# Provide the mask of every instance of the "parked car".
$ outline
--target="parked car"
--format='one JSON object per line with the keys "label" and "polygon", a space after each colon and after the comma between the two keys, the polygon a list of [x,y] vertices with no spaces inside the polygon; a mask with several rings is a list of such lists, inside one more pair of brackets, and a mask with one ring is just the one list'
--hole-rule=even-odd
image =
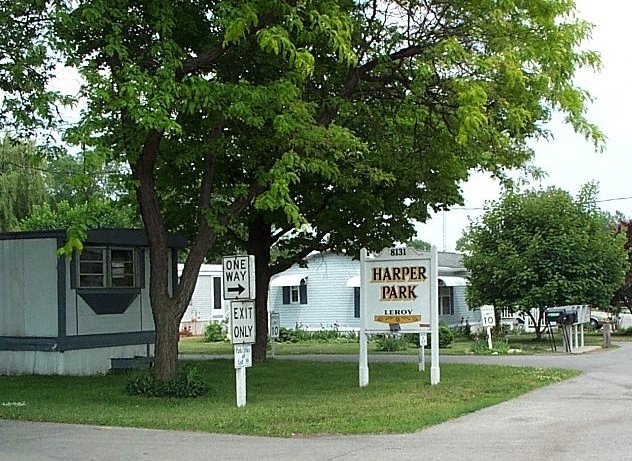
{"label": "parked car", "polygon": [[611,321],[613,317],[613,314],[607,312],[591,309],[590,320],[590,326],[594,329],[600,329],[606,321]]}

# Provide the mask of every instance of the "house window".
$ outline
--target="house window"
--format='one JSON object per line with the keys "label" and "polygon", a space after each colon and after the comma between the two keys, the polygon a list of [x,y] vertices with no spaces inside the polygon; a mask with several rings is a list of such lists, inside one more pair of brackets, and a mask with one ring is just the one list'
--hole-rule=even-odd
{"label": "house window", "polygon": [[299,286],[291,286],[290,288],[289,286],[290,294],[290,304],[298,304],[299,302]]}
{"label": "house window", "polygon": [[354,287],[354,318],[360,318],[360,287]]}
{"label": "house window", "polygon": [[87,288],[135,288],[139,286],[137,255],[134,249],[120,248],[106,248],[86,247],[80,254],[78,260],[78,287]]}
{"label": "house window", "polygon": [[283,293],[283,305],[298,304],[307,304],[307,285],[304,279],[299,286],[286,286],[282,287]]}
{"label": "house window", "polygon": [[454,315],[453,294],[452,287],[443,285],[441,281],[439,283],[439,315]]}

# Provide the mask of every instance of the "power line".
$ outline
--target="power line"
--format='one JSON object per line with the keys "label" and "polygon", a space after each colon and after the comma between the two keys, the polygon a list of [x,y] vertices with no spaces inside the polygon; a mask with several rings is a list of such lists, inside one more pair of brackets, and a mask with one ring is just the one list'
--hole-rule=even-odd
{"label": "power line", "polygon": [[[460,211],[479,211],[484,210],[484,207],[465,207],[457,206],[449,209],[448,211],[453,211],[451,210]],[[604,199],[599,200],[595,200],[596,203],[613,202],[614,201],[631,200],[632,196],[627,196],[625,197],[620,197]]]}

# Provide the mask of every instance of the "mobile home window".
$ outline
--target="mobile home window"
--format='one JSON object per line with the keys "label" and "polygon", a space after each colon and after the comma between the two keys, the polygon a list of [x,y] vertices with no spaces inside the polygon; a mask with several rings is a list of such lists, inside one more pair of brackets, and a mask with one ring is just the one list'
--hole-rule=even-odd
{"label": "mobile home window", "polygon": [[138,288],[137,262],[135,249],[119,248],[101,248],[87,247],[79,254],[78,263],[78,286],[85,288]]}

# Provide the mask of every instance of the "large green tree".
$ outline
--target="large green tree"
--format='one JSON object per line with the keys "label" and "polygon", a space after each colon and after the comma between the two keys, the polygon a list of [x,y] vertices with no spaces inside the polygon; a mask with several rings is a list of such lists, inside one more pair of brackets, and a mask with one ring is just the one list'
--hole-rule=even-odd
{"label": "large green tree", "polygon": [[84,238],[89,229],[102,228],[141,228],[142,224],[137,209],[137,205],[122,182],[124,177],[125,165],[105,163],[103,158],[93,155],[73,155],[60,149],[53,149],[47,153],[46,160],[42,168],[33,172],[42,175],[48,201],[33,206],[29,213],[17,226],[19,230],[68,229],[70,238],[75,237],[80,240]]}
{"label": "large green tree", "polygon": [[[578,65],[596,63],[594,53],[576,53],[574,46],[588,30],[585,23],[573,22],[570,6],[547,2],[493,5],[476,2],[411,2],[405,6],[364,1],[357,5],[352,46],[361,63],[351,68],[345,63],[330,62],[328,68],[317,67],[302,93],[316,108],[317,122],[346,127],[368,147],[360,159],[334,179],[302,173],[300,182],[291,185],[290,194],[310,226],[297,233],[281,213],[257,209],[236,234],[243,248],[257,257],[257,343],[254,353],[260,358],[265,354],[268,282],[271,276],[302,260],[308,252],[328,249],[357,255],[360,246],[376,249],[414,236],[413,220],[426,221],[429,209],[441,210],[462,201],[459,186],[474,168],[502,176],[505,169],[523,165],[532,155],[525,140],[545,134],[540,123],[548,119],[552,107],[563,110],[578,129],[599,142],[599,134],[581,116],[584,95],[566,79]],[[556,42],[565,51],[562,60],[553,59],[544,43]],[[358,172],[381,171],[383,176],[372,181]],[[236,67],[235,71],[254,79],[266,76]],[[251,134],[250,144],[260,145]]]}
{"label": "large green tree", "polygon": [[[555,188],[522,192],[508,192],[497,202],[489,205],[479,221],[470,225],[461,241],[464,265],[471,273],[467,296],[470,306],[490,304],[498,308],[508,308],[515,312],[523,312],[530,316],[536,326],[536,333],[540,338],[544,308],[576,304],[589,304],[596,307],[608,307],[614,292],[622,285],[627,266],[627,254],[623,247],[624,237],[614,232],[611,219],[596,207],[596,188],[588,184],[576,199],[566,192]],[[540,315],[534,316],[531,309],[536,309]]]}
{"label": "large green tree", "polygon": [[[532,156],[526,140],[547,134],[543,126],[555,109],[562,112],[575,129],[599,144],[601,133],[583,118],[588,95],[572,83],[576,68],[598,64],[597,54],[577,49],[590,32],[589,25],[575,17],[573,2],[565,0],[529,0],[501,2],[479,0],[390,2],[339,0],[300,1],[260,0],[206,2],[155,0],[105,2],[101,0],[70,2],[52,0],[45,2],[50,21],[45,26],[52,58],[62,57],[67,65],[77,68],[85,81],[80,92],[86,103],[80,122],[65,132],[67,141],[85,145],[85,151],[130,164],[129,187],[135,190],[148,239],[151,264],[150,294],[156,327],[156,371],[160,380],[174,375],[177,361],[177,328],[194,288],[200,265],[211,249],[236,247],[229,234],[241,235],[253,249],[261,242],[269,254],[271,236],[285,235],[283,253],[295,258],[304,253],[305,233],[284,230],[308,223],[315,242],[341,249],[371,236],[402,241],[411,237],[412,219],[424,220],[430,210],[461,202],[459,185],[474,168],[502,175],[505,169],[522,165]],[[173,294],[169,294],[167,231],[184,232],[191,240],[180,284]],[[4,6],[0,13],[14,14],[14,9]],[[16,0],[24,8],[28,0]],[[298,242],[294,251],[288,242]]]}
{"label": "large green tree", "polygon": [[14,231],[18,229],[20,221],[29,216],[35,207],[46,202],[47,196],[42,170],[44,164],[44,157],[33,144],[14,141],[5,136],[0,142],[0,231]]}
{"label": "large green tree", "polygon": [[625,279],[622,285],[618,288],[613,297],[612,302],[613,305],[618,308],[623,307],[627,308],[630,313],[632,313],[632,220],[628,219],[620,219],[615,230],[625,236],[624,248],[628,256],[628,264]]}

